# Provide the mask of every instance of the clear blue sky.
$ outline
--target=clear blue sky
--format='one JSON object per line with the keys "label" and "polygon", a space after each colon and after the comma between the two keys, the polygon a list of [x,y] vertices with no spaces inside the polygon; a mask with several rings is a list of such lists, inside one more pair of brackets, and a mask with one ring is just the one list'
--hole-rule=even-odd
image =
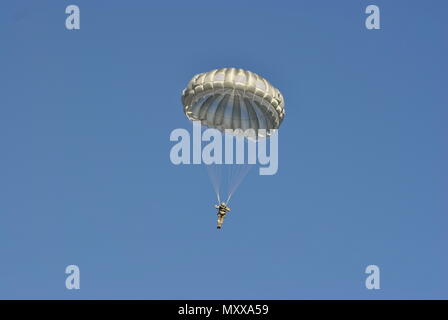
{"label": "clear blue sky", "polygon": [[[258,1],[243,4],[239,1],[86,1],[9,1],[0,3],[0,298],[25,298],[90,299],[94,298],[181,299],[341,299],[448,298],[448,202],[448,164],[447,21],[447,1]],[[191,128],[181,109],[180,92],[194,74],[216,68],[233,66],[248,69],[266,77],[284,93],[287,114],[280,131],[280,159],[278,175],[259,177],[253,169],[232,200],[232,211],[221,232],[215,229],[214,195],[205,170],[199,166],[173,166],[169,159],[169,134],[174,128]],[[77,3],[81,10],[81,31],[65,30],[65,6]],[[375,264],[381,268],[381,290],[369,291],[364,287],[366,265]],[[81,268],[81,290],[65,289],[65,266],[76,263]],[[381,30],[366,30],[364,9],[371,3],[381,8]]]}

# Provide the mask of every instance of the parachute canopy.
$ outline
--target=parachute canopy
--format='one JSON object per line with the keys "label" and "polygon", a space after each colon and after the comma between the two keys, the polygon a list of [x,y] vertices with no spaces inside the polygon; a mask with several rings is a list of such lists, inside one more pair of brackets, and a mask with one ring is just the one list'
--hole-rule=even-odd
{"label": "parachute canopy", "polygon": [[248,137],[256,138],[270,135],[269,129],[278,129],[285,115],[283,95],[265,79],[255,73],[241,69],[233,68],[221,68],[194,76],[182,94],[182,102],[186,116],[193,121],[201,121],[201,124],[222,131],[226,129],[240,129],[244,131],[236,133]]}

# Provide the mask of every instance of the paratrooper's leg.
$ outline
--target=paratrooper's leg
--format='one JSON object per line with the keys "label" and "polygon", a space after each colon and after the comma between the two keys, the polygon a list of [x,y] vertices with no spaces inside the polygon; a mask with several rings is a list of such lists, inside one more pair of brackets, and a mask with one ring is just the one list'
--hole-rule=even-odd
{"label": "paratrooper's leg", "polygon": [[218,221],[217,228],[220,229],[221,229],[224,219],[224,215],[219,214],[218,216],[218,220],[217,223]]}

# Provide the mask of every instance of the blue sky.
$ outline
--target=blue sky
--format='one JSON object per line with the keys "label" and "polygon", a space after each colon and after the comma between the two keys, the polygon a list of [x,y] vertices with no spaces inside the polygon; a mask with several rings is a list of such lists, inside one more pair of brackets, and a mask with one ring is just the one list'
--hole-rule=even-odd
{"label": "blue sky", "polygon": [[[46,1],[1,1],[0,10],[0,298],[39,299],[409,299],[448,298],[447,255],[448,130],[447,55],[446,1],[259,1],[255,2],[167,1]],[[193,75],[221,67],[240,67],[261,74],[281,90],[286,100],[286,116],[279,134],[279,171],[275,176],[260,176],[253,169],[232,199],[232,211],[221,232],[215,229],[214,193],[202,166],[174,166],[169,159],[169,133],[176,128],[192,128],[183,113],[179,94]],[[76,3],[81,9],[81,30],[65,30],[65,6]],[[371,3],[381,7],[381,30],[366,30],[364,9]],[[65,266],[76,263],[81,268],[81,290],[65,289]],[[381,290],[366,290],[364,269],[372,263],[381,268]]]}

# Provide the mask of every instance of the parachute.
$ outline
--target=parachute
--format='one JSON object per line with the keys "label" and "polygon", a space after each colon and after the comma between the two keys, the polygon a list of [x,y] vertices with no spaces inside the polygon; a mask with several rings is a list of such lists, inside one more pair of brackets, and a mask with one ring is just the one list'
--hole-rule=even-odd
{"label": "parachute", "polygon": [[[194,76],[183,91],[181,98],[185,114],[190,121],[199,121],[204,126],[221,131],[223,135],[230,134],[240,139],[250,140],[255,143],[261,139],[267,138],[272,134],[272,130],[278,129],[282,122],[285,115],[284,100],[282,94],[264,78],[252,72],[236,68],[221,68]],[[253,165],[244,163],[236,164],[207,164],[207,169],[219,202],[225,199],[227,203]]]}

